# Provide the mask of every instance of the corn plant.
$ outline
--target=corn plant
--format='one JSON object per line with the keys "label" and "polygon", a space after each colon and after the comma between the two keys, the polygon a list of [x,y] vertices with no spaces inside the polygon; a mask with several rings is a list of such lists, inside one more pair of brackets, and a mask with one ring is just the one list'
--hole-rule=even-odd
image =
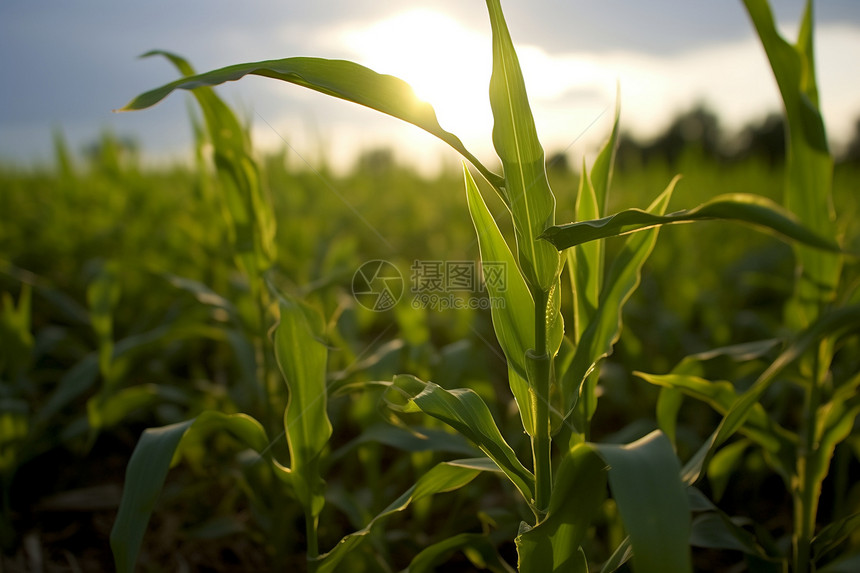
{"label": "corn plant", "polygon": [[[795,243],[795,290],[785,307],[785,323],[792,331],[783,337],[686,357],[668,375],[638,374],[645,380],[663,388],[659,423],[673,434],[682,394],[705,402],[724,416],[717,429],[685,466],[684,478],[691,485],[707,475],[718,493],[725,487],[725,478],[741,461],[748,448],[760,449],[770,469],[782,478],[793,500],[793,525],[790,551],[766,550],[768,544],[722,522],[723,526],[751,558],[789,567],[794,572],[855,570],[860,553],[850,531],[855,529],[859,514],[837,508],[837,520],[819,528],[818,512],[823,483],[828,476],[836,447],[851,436],[860,408],[857,393],[860,377],[855,351],[860,317],[857,286],[839,280],[846,258],[843,253],[814,251]],[[783,101],[787,126],[787,158],[784,203],[806,227],[835,242],[838,236],[831,195],[833,164],[819,107],[814,63],[812,2],[807,2],[796,43],[787,42],[778,32],[766,1],[745,0],[745,5],[770,62]],[[775,360],[763,364],[754,383],[743,392],[733,380],[706,379],[707,363],[720,356],[729,356],[738,361],[764,360],[775,347],[782,347]],[[786,427],[785,422],[769,414],[765,406],[767,389],[779,383],[797,386],[804,393],[797,428]],[[720,512],[713,504],[705,503],[701,508],[707,512]],[[727,444],[736,432],[744,437]]]}
{"label": "corn plant", "polygon": [[[589,171],[584,168],[575,202],[577,222],[556,225],[556,199],[547,180],[544,152],[537,135],[518,58],[498,0],[486,0],[492,34],[493,69],[488,93],[494,118],[493,143],[503,169],[502,176],[488,169],[451,133],[441,127],[431,106],[417,98],[407,83],[348,61],[304,57],[240,64],[182,78],[134,98],[123,110],[150,108],[176,89],[199,90],[252,75],[277,79],[374,109],[412,124],[440,138],[463,156],[502,201],[513,223],[513,242],[503,236],[469,169],[464,165],[466,196],[483,263],[502,264],[507,272],[504,287],[488,284],[495,335],[507,361],[508,385],[531,445],[531,460],[521,460],[499,428],[487,403],[471,388],[449,389],[406,373],[374,385],[384,387],[384,404],[397,424],[417,413],[442,421],[477,447],[481,457],[439,463],[374,518],[325,553],[319,548],[318,522],[327,497],[322,469],[332,428],[327,412],[326,351],[322,319],[299,300],[279,293],[280,321],[274,333],[274,353],[290,394],[283,422],[290,453],[289,468],[275,459],[262,424],[245,415],[208,412],[191,421],[145,432],[130,462],[123,500],[111,539],[118,570],[132,570],[150,511],[170,465],[195,437],[217,430],[226,431],[257,453],[271,475],[269,483],[287,490],[304,510],[308,569],[321,572],[343,570],[346,558],[387,517],[426,497],[463,487],[484,471],[504,476],[516,498],[529,510],[515,538],[520,572],[585,571],[596,558],[586,553],[588,532],[610,489],[628,536],[603,563],[604,571],[614,571],[630,558],[636,572],[692,571],[689,546],[691,512],[678,458],[664,432],[654,432],[628,445],[602,444],[591,441],[590,424],[597,407],[597,382],[602,360],[610,354],[621,333],[622,309],[640,281],[640,272],[654,246],[662,225],[710,219],[734,220],[766,229],[805,248],[839,250],[818,225],[803,225],[789,211],[757,195],[724,194],[692,209],[667,212],[676,179],[647,207],[606,215],[619,118],[618,111],[609,140]],[[409,571],[425,571],[457,549],[467,549],[473,561],[497,571],[511,570],[483,535],[461,533],[430,546],[413,558]],[[628,234],[618,257],[607,262],[602,240]],[[565,266],[568,272],[573,315],[565,320],[561,314]],[[266,222],[245,218],[248,232],[266,234]]]}

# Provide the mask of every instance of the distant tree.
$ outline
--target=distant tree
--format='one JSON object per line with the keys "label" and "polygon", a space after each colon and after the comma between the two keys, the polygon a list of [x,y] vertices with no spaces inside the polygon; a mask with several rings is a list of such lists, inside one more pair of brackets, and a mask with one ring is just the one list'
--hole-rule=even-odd
{"label": "distant tree", "polygon": [[619,171],[634,170],[641,166],[643,160],[644,146],[628,132],[622,132],[619,136],[615,163]]}
{"label": "distant tree", "polygon": [[358,158],[357,163],[357,170],[368,173],[373,176],[379,176],[387,173],[393,170],[396,165],[396,160],[392,148],[373,148],[363,151]]}
{"label": "distant tree", "polygon": [[692,147],[696,147],[702,151],[705,156],[716,158],[720,157],[720,128],[717,116],[705,107],[700,105],[676,117],[664,133],[655,140],[646,148],[645,158],[646,162],[652,158],[659,158],[674,166],[684,151]]}
{"label": "distant tree", "polygon": [[665,130],[650,142],[642,143],[628,133],[622,133],[619,138],[617,157],[617,167],[621,170],[656,161],[664,162],[674,167],[684,152],[689,149],[697,149],[705,156],[714,159],[722,159],[722,137],[718,117],[704,106],[699,105],[676,116]]}
{"label": "distant tree", "polygon": [[786,127],[783,115],[778,113],[771,113],[763,120],[754,124],[747,125],[741,132],[732,155],[734,159],[742,160],[752,158],[764,159],[772,168],[784,163],[786,150],[786,139],[785,135]]}
{"label": "distant tree", "polygon": [[549,155],[546,160],[546,167],[548,171],[553,171],[561,173],[565,173],[570,171],[569,160],[567,154],[562,151],[558,151]]}

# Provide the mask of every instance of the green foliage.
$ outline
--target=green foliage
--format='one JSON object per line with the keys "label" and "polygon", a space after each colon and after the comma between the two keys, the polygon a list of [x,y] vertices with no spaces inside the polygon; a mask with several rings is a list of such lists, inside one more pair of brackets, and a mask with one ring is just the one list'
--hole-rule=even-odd
{"label": "green foliage", "polygon": [[[848,571],[856,564],[859,489],[851,478],[857,454],[858,290],[850,224],[834,222],[831,201],[845,205],[846,218],[857,210],[850,170],[835,187],[814,80],[811,2],[796,46],[781,40],[766,2],[745,2],[777,77],[786,108],[789,147],[785,196],[779,197],[780,176],[763,163],[718,165],[693,152],[614,174],[621,110],[593,163],[576,174],[547,169],[513,41],[498,0],[487,0],[494,58],[488,101],[494,114],[493,141],[503,175],[482,166],[403,81],[345,61],[301,57],[242,64],[198,74],[181,57],[158,50],[184,77],[133,99],[123,110],[148,108],[178,89],[191,90],[203,121],[192,116],[199,153],[192,169],[140,171],[133,148],[107,134],[84,171],[74,166],[60,135],[56,140],[59,175],[0,173],[3,184],[0,219],[3,294],[0,315],[0,473],[4,493],[0,537],[5,548],[16,547],[16,498],[28,461],[63,450],[88,452],[107,434],[125,440],[140,423],[147,427],[130,458],[111,543],[117,570],[132,571],[147,548],[146,532],[152,512],[182,511],[185,540],[210,532],[237,532],[280,568],[306,567],[309,571],[429,571],[450,565],[501,571],[532,571],[616,571],[629,561],[633,571],[693,571],[699,547],[741,555],[749,570]],[[451,192],[461,175],[455,171],[424,180],[378,151],[342,177],[322,166],[291,168],[283,154],[260,158],[248,130],[212,87],[248,75],[272,78],[380,111],[430,132],[459,152],[484,180],[464,168],[465,197]],[[430,312],[401,305],[388,313],[367,312],[349,296],[350,278],[364,261],[473,260],[476,246],[483,270],[500,265],[504,281],[485,281],[490,311]],[[783,482],[793,517],[787,524],[751,514],[748,488],[772,475]],[[204,491],[209,485],[229,491],[215,503]],[[396,198],[379,202],[381,189],[398,189]],[[670,211],[672,197],[692,208]],[[821,506],[825,487],[834,507]]]}

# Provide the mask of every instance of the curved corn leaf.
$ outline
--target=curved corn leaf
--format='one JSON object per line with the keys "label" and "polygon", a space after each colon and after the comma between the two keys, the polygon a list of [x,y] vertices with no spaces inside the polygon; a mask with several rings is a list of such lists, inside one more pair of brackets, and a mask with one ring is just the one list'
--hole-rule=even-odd
{"label": "curved corn leaf", "polygon": [[[689,396],[705,402],[720,414],[725,415],[739,397],[733,384],[727,381],[710,381],[697,376],[676,374],[658,375],[635,372],[634,374],[649,383],[666,388],[677,389]],[[796,435],[775,423],[760,404],[755,403],[752,408],[740,431],[760,446],[775,455],[783,464],[782,472],[787,476],[794,470],[794,451],[798,445]]]}
{"label": "curved corn leaf", "polygon": [[[125,483],[116,520],[111,531],[110,542],[117,571],[122,573],[134,571],[134,567],[147,524],[154,508],[170,467],[178,458],[184,440],[191,439],[198,440],[217,431],[226,431],[246,446],[262,454],[266,451],[269,441],[262,426],[255,419],[243,414],[226,415],[218,412],[208,411],[194,419],[164,427],[147,429],[142,435],[129,461]],[[289,479],[289,471],[271,460],[272,467],[285,479]]]}
{"label": "curved corn leaf", "polygon": [[277,362],[289,389],[289,397],[284,419],[287,443],[289,447],[296,494],[308,513],[316,517],[322,509],[324,502],[324,487],[320,474],[320,456],[332,433],[332,427],[327,414],[327,392],[326,383],[327,347],[320,339],[322,332],[322,320],[315,312],[296,300],[289,300],[282,297],[280,305],[280,321],[275,330],[274,343]]}
{"label": "curved corn leaf", "polygon": [[691,556],[689,546],[691,519],[687,493],[680,478],[680,465],[669,441],[661,432],[655,431],[634,443],[626,445],[589,444],[609,465],[609,484],[630,539],[633,552],[633,569],[638,573],[661,573],[665,572],[682,573],[692,571]]}
{"label": "curved corn leaf", "polygon": [[[589,379],[589,385],[583,384],[600,361],[612,352],[612,348],[620,335],[623,307],[639,283],[641,269],[654,247],[660,229],[653,229],[628,238],[622,251],[613,263],[602,290],[598,307],[576,347],[572,361],[561,382],[561,388],[565,418],[570,414],[581,396],[585,399],[580,409],[583,419],[579,423],[584,427],[596,408],[595,389],[596,378]],[[666,211],[677,177],[649,208],[649,213],[661,214]]]}
{"label": "curved corn leaf", "polygon": [[[786,132],[787,144],[785,207],[796,215],[804,226],[818,236],[831,240],[836,236],[832,198],[833,159],[828,149],[824,123],[819,107],[819,100],[816,82],[813,43],[812,2],[807,2],[796,44],[792,45],[780,36],[767,0],[744,0],[745,6],[765,50],[781,94],[788,128]],[[839,279],[842,259],[838,254],[822,253],[802,245],[793,245],[797,256],[798,276],[794,298],[786,312],[787,319],[797,328],[803,328],[815,319],[823,303],[833,299]]]}
{"label": "curved corn leaf", "polygon": [[535,483],[533,474],[522,465],[515,453],[502,436],[487,406],[477,393],[469,389],[446,390],[434,383],[422,381],[411,375],[397,375],[386,392],[385,398],[389,406],[396,411],[407,412],[423,412],[444,422],[477,445],[516,486],[528,502],[533,501]]}
{"label": "curved corn leaf", "polygon": [[384,519],[407,508],[411,504],[429,496],[455,490],[469,483],[482,471],[497,471],[496,465],[485,458],[478,458],[439,463],[421,476],[416,483],[377,515],[363,528],[342,538],[332,550],[316,558],[317,573],[331,573],[339,570],[338,567],[343,560],[364,541],[373,528]]}
{"label": "curved corn leaf", "polygon": [[717,219],[738,221],[751,224],[759,228],[772,231],[781,236],[827,251],[840,252],[840,247],[832,239],[819,235],[805,227],[788,211],[766,198],[750,194],[728,194],[719,196],[692,209],[680,211],[666,215],[650,213],[637,209],[629,209],[604,218],[551,227],[542,236],[560,250],[594,240],[636,232],[660,225]]}
{"label": "curved corn leaf", "polygon": [[581,571],[587,573],[587,566],[583,569],[583,560],[580,546],[592,524],[592,519],[604,501],[606,492],[606,464],[588,444],[578,444],[572,448],[562,460],[556,473],[552,493],[546,515],[536,526],[532,527],[522,524],[516,540],[520,571],[558,572]]}
{"label": "curved corn leaf", "polygon": [[[462,533],[447,538],[424,549],[414,557],[409,566],[403,573],[424,573],[438,571],[436,567],[440,565],[456,551],[469,549],[468,557],[475,565],[496,573],[515,573],[514,569],[509,566],[499,555],[492,541],[485,534],[471,533]],[[475,558],[480,558],[480,563],[475,563]]]}
{"label": "curved corn leaf", "polygon": [[494,117],[493,144],[503,164],[508,207],[512,214],[516,236],[519,262],[524,276],[532,289],[537,288],[548,292],[552,287],[560,270],[560,256],[549,245],[537,240],[546,228],[554,224],[555,210],[555,199],[550,189],[545,169],[544,152],[538,139],[518,59],[498,0],[487,0],[493,36],[493,68],[490,84],[490,101]]}
{"label": "curved corn leaf", "polygon": [[484,167],[465,147],[460,139],[440,126],[431,105],[417,98],[412,89],[406,82],[393,76],[381,74],[353,62],[309,57],[297,57],[233,65],[180,79],[139,95],[118,111],[128,111],[144,109],[156,104],[177,89],[192,90],[199,87],[212,86],[239,79],[247,75],[254,75],[276,79],[304,87],[334,97],[359,104],[412,124],[434,135],[452,147],[476,167],[487,180],[498,190],[504,185],[504,180]]}
{"label": "curved corn leaf", "polygon": [[[778,339],[763,340],[722,347],[687,356],[683,359],[672,369],[671,374],[697,376],[704,376],[704,369],[703,362],[720,357],[727,357],[735,361],[750,361],[761,357],[780,343]],[[657,418],[658,426],[667,436],[673,444],[675,443],[677,422],[677,417],[683,402],[683,393],[677,388],[662,386],[657,404]]]}
{"label": "curved corn leaf", "polygon": [[843,541],[848,538],[860,528],[860,513],[855,513],[833,522],[822,528],[815,537],[812,544],[813,554],[817,561],[830,552],[838,548]]}
{"label": "curved corn leaf", "polygon": [[709,459],[720,445],[743,426],[754,410],[759,399],[784,369],[808,351],[815,344],[823,338],[832,337],[836,338],[848,332],[854,331],[860,328],[860,304],[834,310],[822,316],[797,336],[757,379],[748,390],[736,398],[715,431],[684,467],[683,476],[686,483],[693,484],[700,478]]}

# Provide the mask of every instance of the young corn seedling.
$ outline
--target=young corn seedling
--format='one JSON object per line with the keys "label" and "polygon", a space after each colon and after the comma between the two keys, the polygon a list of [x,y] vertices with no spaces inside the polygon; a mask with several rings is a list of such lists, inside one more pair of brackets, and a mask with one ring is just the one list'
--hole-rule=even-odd
{"label": "young corn seedling", "polygon": [[[633,209],[605,215],[618,127],[618,112],[610,139],[590,171],[584,170],[575,203],[578,222],[556,226],[555,197],[547,180],[544,152],[538,139],[519,62],[498,0],[486,0],[492,32],[493,67],[489,100],[494,115],[493,142],[504,172],[498,176],[479,162],[456,136],[441,127],[431,106],[417,98],[407,83],[348,61],[301,57],[241,64],[183,78],[136,97],[123,110],[136,110],[152,106],[177,89],[200,89],[253,75],[277,79],[368,107],[423,128],[457,150],[492,187],[513,219],[514,243],[505,240],[468,169],[464,169],[466,195],[483,263],[502,264],[507,271],[504,288],[489,284],[494,331],[507,360],[508,381],[525,432],[531,439],[531,460],[522,461],[506,440],[483,399],[470,388],[451,389],[405,374],[385,383],[385,403],[394,413],[423,413],[447,424],[478,447],[485,457],[439,464],[359,531],[345,537],[330,551],[321,555],[315,530],[325,497],[319,469],[320,457],[332,430],[326,414],[325,349],[319,342],[318,320],[298,301],[281,303],[281,321],[275,335],[275,353],[291,395],[284,422],[291,455],[290,469],[278,463],[266,449],[266,437],[259,424],[246,416],[209,413],[194,421],[146,432],[130,463],[126,491],[112,539],[118,568],[131,570],[151,506],[173,457],[188,434],[222,428],[262,455],[305,509],[308,568],[333,572],[383,518],[426,496],[462,487],[482,471],[501,472],[531,511],[515,539],[520,572],[588,571],[589,559],[584,546],[589,529],[604,500],[608,484],[629,537],[614,550],[602,569],[613,572],[631,557],[636,572],[690,572],[690,509],[679,462],[668,438],[658,430],[631,444],[609,445],[591,442],[589,425],[596,408],[596,387],[601,361],[610,354],[621,332],[622,307],[638,285],[640,272],[656,242],[660,225],[710,219],[729,219],[751,224],[813,247],[838,250],[834,243],[800,224],[786,209],[755,195],[722,195],[692,209],[667,213],[675,181],[645,210]],[[441,557],[460,547],[479,548],[488,567],[502,571],[510,569],[501,559],[486,558],[486,538],[458,535],[428,547],[413,559],[410,571],[425,570]],[[568,266],[575,314],[566,321],[561,317],[562,273]],[[618,257],[607,265],[602,239],[629,234]]]}

